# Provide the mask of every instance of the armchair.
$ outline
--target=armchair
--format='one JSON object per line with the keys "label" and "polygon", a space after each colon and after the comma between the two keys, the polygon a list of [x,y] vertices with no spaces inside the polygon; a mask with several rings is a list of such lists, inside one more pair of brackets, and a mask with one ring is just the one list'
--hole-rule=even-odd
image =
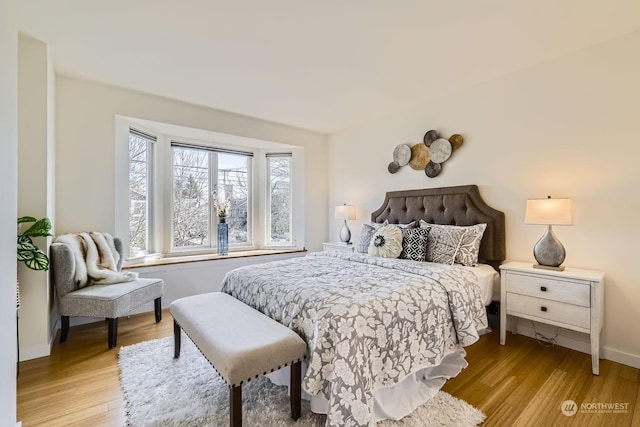
{"label": "armchair", "polygon": [[[163,279],[139,278],[133,281],[104,285],[92,285],[80,288],[75,281],[75,261],[71,248],[67,243],[57,243],[51,244],[50,251],[51,264],[55,288],[55,292],[61,318],[61,328],[60,343],[66,342],[69,330],[69,317],[74,316],[81,316],[107,318],[108,324],[108,348],[116,347],[118,318],[130,312],[143,304],[154,301],[155,319],[158,323],[161,319],[161,298],[163,294]],[[118,271],[122,269],[123,251],[121,239],[114,238],[115,247],[120,256],[117,266]]]}

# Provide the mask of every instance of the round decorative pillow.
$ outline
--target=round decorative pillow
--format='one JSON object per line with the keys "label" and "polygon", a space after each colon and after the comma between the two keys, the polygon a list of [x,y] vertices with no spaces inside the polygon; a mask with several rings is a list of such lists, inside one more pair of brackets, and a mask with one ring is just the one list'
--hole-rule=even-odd
{"label": "round decorative pillow", "polygon": [[402,250],[402,232],[400,228],[391,225],[387,225],[379,228],[371,238],[368,250],[368,255],[387,258],[397,258],[400,254]]}

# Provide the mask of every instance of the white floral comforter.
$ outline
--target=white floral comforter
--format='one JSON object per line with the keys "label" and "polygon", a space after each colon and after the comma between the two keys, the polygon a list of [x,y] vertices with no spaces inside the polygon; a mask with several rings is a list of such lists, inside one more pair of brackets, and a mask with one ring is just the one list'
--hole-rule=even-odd
{"label": "white floral comforter", "polygon": [[308,347],[308,369],[302,384],[308,393],[326,398],[329,403],[327,426],[373,425],[373,391],[393,385],[419,369],[437,365],[445,355],[460,345],[465,346],[472,344],[479,338],[479,332],[487,328],[486,313],[474,273],[464,269],[432,263],[370,257],[365,255],[334,252],[318,252],[302,257],[239,268],[228,273],[223,281],[222,290],[294,330],[306,340]]}

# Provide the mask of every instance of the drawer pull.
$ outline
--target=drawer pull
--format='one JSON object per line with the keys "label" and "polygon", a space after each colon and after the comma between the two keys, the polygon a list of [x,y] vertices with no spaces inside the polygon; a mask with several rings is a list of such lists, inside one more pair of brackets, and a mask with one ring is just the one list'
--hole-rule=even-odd
{"label": "drawer pull", "polygon": [[546,292],[547,290],[548,289],[544,286],[541,286],[540,289],[542,292]]}
{"label": "drawer pull", "polygon": [[547,312],[547,307],[543,306],[541,307],[541,311],[546,312]]}

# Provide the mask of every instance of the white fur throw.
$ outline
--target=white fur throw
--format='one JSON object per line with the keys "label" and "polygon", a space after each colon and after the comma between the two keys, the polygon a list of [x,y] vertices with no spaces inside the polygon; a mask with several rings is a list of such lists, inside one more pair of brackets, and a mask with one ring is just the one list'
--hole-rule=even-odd
{"label": "white fur throw", "polygon": [[374,256],[388,258],[397,258],[400,254],[402,250],[402,233],[399,227],[391,225],[387,225],[379,228],[372,237],[368,249],[368,254]]}
{"label": "white fur throw", "polygon": [[134,280],[138,277],[138,273],[117,271],[117,267],[119,259],[119,254],[115,247],[114,240],[110,234],[105,233],[89,232],[91,233],[69,234],[58,236],[54,241],[68,244],[71,248],[75,262],[75,281],[80,288],[90,285],[99,284],[103,285],[126,282]]}

